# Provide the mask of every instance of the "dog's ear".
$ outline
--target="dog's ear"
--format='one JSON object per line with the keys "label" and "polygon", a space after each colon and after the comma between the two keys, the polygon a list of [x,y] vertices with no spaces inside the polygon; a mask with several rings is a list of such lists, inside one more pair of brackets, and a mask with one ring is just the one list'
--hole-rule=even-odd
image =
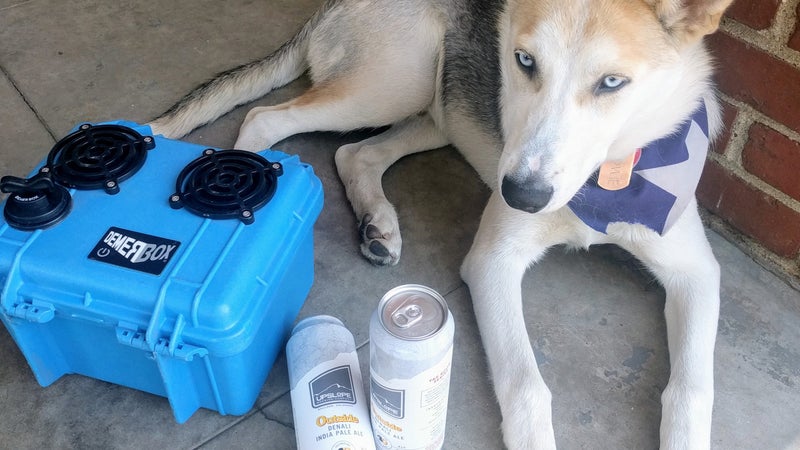
{"label": "dog's ear", "polygon": [[652,5],[657,16],[666,30],[682,44],[696,43],[706,35],[714,33],[718,29],[721,18],[724,12],[734,0],[645,0]]}

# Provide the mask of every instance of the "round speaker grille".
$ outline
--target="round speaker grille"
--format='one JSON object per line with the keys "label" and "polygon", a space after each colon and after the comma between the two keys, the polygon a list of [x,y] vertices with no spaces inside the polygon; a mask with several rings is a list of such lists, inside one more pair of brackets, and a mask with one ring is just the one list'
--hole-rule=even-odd
{"label": "round speaker grille", "polygon": [[84,124],[76,131],[62,139],[54,146],[48,156],[44,171],[49,171],[56,182],[67,187],[86,190],[91,189],[102,189],[111,194],[119,193],[119,183],[135,174],[143,165],[147,156],[147,151],[155,146],[154,139],[150,136],[143,137],[133,129],[119,125],[94,125]]}
{"label": "round speaker grille", "polygon": [[176,182],[176,191],[170,198],[170,204],[175,208],[183,207],[199,216],[217,219],[226,218],[238,218],[246,224],[254,223],[254,211],[265,205],[273,196],[277,188],[277,179],[282,173],[282,164],[270,162],[258,154],[239,150],[218,150],[206,149],[202,156],[188,164],[180,173]]}

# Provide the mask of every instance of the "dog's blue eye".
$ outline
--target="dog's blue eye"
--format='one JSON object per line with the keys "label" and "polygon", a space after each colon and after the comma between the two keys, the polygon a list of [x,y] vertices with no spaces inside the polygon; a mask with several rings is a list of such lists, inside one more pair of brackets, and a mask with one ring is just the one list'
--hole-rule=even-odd
{"label": "dog's blue eye", "polygon": [[532,58],[526,53],[521,51],[517,51],[516,53],[517,57],[518,60],[521,65],[525,67],[532,67],[534,62]]}
{"label": "dog's blue eye", "polygon": [[603,83],[604,87],[606,87],[612,89],[620,87],[623,83],[624,81],[622,78],[614,76],[608,76],[604,78]]}
{"label": "dog's blue eye", "polygon": [[608,93],[613,92],[618,90],[624,86],[628,83],[629,79],[625,77],[616,75],[606,75],[600,82],[597,86],[595,90],[596,94]]}
{"label": "dog's blue eye", "polygon": [[524,72],[530,76],[535,70],[535,62],[533,58],[529,54],[524,51],[520,50],[516,50],[515,53],[517,61],[520,67]]}

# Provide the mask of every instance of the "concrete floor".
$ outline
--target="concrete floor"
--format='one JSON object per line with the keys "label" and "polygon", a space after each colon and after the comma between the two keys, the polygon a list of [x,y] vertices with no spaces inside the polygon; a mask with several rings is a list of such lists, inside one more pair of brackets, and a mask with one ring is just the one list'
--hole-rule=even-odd
{"label": "concrete floor", "polygon": [[[164,110],[191,88],[217,72],[268,53],[289,37],[321,0],[174,0],[168,1],[0,0],[0,174],[25,175],[76,122],[121,119],[145,122]],[[330,314],[341,318],[355,336],[363,368],[368,362],[368,315],[383,293],[395,285],[413,282],[428,285],[445,295],[457,323],[446,445],[447,449],[502,449],[499,410],[494,400],[467,289],[458,276],[458,267],[469,247],[488,191],[452,148],[402,159],[384,178],[388,195],[398,208],[405,239],[401,264],[386,269],[370,265],[357,252],[356,225],[332,163],[335,148],[360,136],[318,133],[293,137],[275,146],[312,164],[323,183],[327,200],[316,226],[316,282],[300,315]],[[561,448],[650,449],[658,447],[660,392],[667,382],[668,360],[662,311],[664,291],[621,254],[607,248],[589,252],[565,252],[558,248],[524,278],[527,324],[543,375],[552,390],[556,439]],[[49,387],[41,389],[5,328],[0,328],[0,449],[69,448],[254,448],[285,449],[295,447],[285,358],[279,357],[251,413],[236,418],[201,409],[186,424],[176,425],[166,399],[79,376],[65,376]],[[712,442],[714,449],[800,449],[800,295],[716,234],[708,234],[722,268],[722,305],[716,353],[716,390]],[[247,107],[242,107],[215,123],[191,134],[187,140],[221,148],[231,145]],[[308,86],[302,79],[256,103],[270,104],[292,97]]]}

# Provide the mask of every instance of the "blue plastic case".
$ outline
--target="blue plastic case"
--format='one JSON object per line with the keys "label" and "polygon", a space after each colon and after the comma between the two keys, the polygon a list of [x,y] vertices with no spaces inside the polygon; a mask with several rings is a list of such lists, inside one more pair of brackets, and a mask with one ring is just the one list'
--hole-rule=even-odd
{"label": "blue plastic case", "polygon": [[[242,220],[205,218],[170,206],[169,199],[175,191],[175,179],[184,167],[201,155],[205,147],[155,136],[155,148],[148,150],[146,162],[133,176],[121,182],[115,196],[101,190],[70,190],[73,210],[60,222],[45,229],[21,231],[0,220],[0,317],[25,356],[38,382],[45,387],[65,374],[75,373],[168,397],[177,421],[183,423],[201,406],[225,414],[242,415],[251,409],[305,299],[313,281],[313,225],[322,207],[322,186],[312,169],[295,157],[274,151],[260,152],[268,161],[281,163],[282,169],[273,198],[254,213],[254,222],[246,225]],[[162,261],[161,267],[148,271],[134,267],[132,260]],[[149,127],[126,122],[115,122],[149,136]],[[103,260],[111,253],[128,261],[130,267]]]}

